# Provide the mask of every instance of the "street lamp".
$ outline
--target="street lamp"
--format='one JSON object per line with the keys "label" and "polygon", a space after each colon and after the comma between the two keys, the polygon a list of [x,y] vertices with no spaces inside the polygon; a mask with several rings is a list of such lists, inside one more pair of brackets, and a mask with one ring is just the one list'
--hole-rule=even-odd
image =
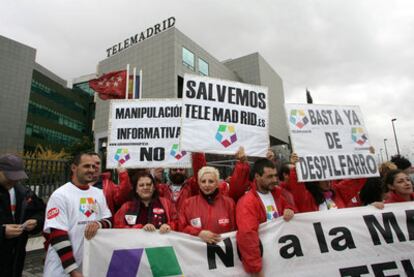
{"label": "street lamp", "polygon": [[396,145],[397,153],[399,156],[400,154],[399,147],[397,138],[395,129],[394,122],[394,121],[398,120],[395,118],[391,120],[393,129],[394,136]]}
{"label": "street lamp", "polygon": [[386,157],[387,162],[389,159],[388,155],[387,146],[386,144],[387,138],[384,138],[384,142]]}

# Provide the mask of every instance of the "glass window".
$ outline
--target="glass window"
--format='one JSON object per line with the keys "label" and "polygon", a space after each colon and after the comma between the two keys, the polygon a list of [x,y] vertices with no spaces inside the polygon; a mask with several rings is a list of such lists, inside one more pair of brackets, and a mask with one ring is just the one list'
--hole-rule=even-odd
{"label": "glass window", "polygon": [[199,58],[198,61],[198,70],[200,74],[204,76],[208,76],[209,74],[209,64],[205,61],[203,59]]}
{"label": "glass window", "polygon": [[33,129],[32,126],[28,125],[26,127],[26,132],[25,132],[27,136],[31,136],[32,134]]}
{"label": "glass window", "polygon": [[194,54],[190,51],[184,47],[182,49],[182,60],[183,64],[192,70],[194,70]]}

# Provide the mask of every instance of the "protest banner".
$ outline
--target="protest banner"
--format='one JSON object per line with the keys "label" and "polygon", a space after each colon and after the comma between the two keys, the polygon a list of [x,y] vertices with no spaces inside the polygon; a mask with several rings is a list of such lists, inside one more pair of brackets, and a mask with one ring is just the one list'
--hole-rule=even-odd
{"label": "protest banner", "polygon": [[285,108],[288,122],[293,149],[299,156],[299,162],[296,167],[299,181],[306,181],[329,180],[349,178],[357,178],[378,176],[379,175],[374,155],[370,151],[370,144],[367,131],[363,121],[363,117],[359,107],[355,106],[316,105],[302,104],[285,104]]}
{"label": "protest banner", "polygon": [[110,107],[108,138],[107,168],[116,168],[120,163],[124,168],[180,167],[184,168],[191,167],[191,153],[181,150],[179,146],[179,138],[181,130],[181,100],[173,99],[142,99],[138,100],[112,100]]}
{"label": "protest banner", "polygon": [[[266,276],[413,276],[414,270],[414,210],[411,202],[384,205],[384,210],[377,209],[372,206],[297,214],[291,221],[286,222],[281,218],[261,225],[259,231],[260,237],[263,247],[263,270]],[[83,267],[84,276],[95,277],[174,276],[249,276],[244,271],[237,252],[235,236],[235,232],[222,234],[223,240],[216,245],[210,245],[203,242],[197,237],[175,232],[164,234],[127,229],[114,229],[110,230],[100,230],[92,240],[85,240]]]}
{"label": "protest banner", "polygon": [[225,154],[234,154],[240,146],[244,146],[247,156],[265,157],[269,147],[268,94],[268,89],[264,87],[224,80],[185,74],[183,89],[183,105],[181,146],[185,151]]}

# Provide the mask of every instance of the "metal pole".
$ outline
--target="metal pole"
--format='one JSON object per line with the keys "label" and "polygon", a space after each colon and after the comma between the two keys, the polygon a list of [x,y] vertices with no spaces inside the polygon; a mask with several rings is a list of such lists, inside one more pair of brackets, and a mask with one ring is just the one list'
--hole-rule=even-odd
{"label": "metal pole", "polygon": [[384,137],[384,142],[386,157],[387,162],[389,159],[387,148],[386,141],[387,143],[387,139],[385,138]]}
{"label": "metal pole", "polygon": [[384,149],[380,148],[381,158],[381,163],[385,162],[384,161],[383,156],[383,150]]}
{"label": "metal pole", "polygon": [[397,153],[399,156],[400,154],[399,147],[397,138],[395,129],[394,122],[394,121],[398,120],[395,118],[391,120],[393,129],[394,136],[396,145]]}

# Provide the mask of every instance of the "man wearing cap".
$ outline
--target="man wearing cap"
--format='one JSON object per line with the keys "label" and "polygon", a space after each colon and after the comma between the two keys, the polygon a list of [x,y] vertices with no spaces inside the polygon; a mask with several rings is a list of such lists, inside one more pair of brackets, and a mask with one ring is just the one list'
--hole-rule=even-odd
{"label": "man wearing cap", "polygon": [[18,182],[28,178],[24,170],[23,160],[18,156],[10,154],[0,156],[0,247],[0,276],[21,276],[24,265],[26,253],[25,249],[29,234],[33,234],[41,231],[44,220],[44,214],[45,206],[42,200],[37,197],[32,191]]}

